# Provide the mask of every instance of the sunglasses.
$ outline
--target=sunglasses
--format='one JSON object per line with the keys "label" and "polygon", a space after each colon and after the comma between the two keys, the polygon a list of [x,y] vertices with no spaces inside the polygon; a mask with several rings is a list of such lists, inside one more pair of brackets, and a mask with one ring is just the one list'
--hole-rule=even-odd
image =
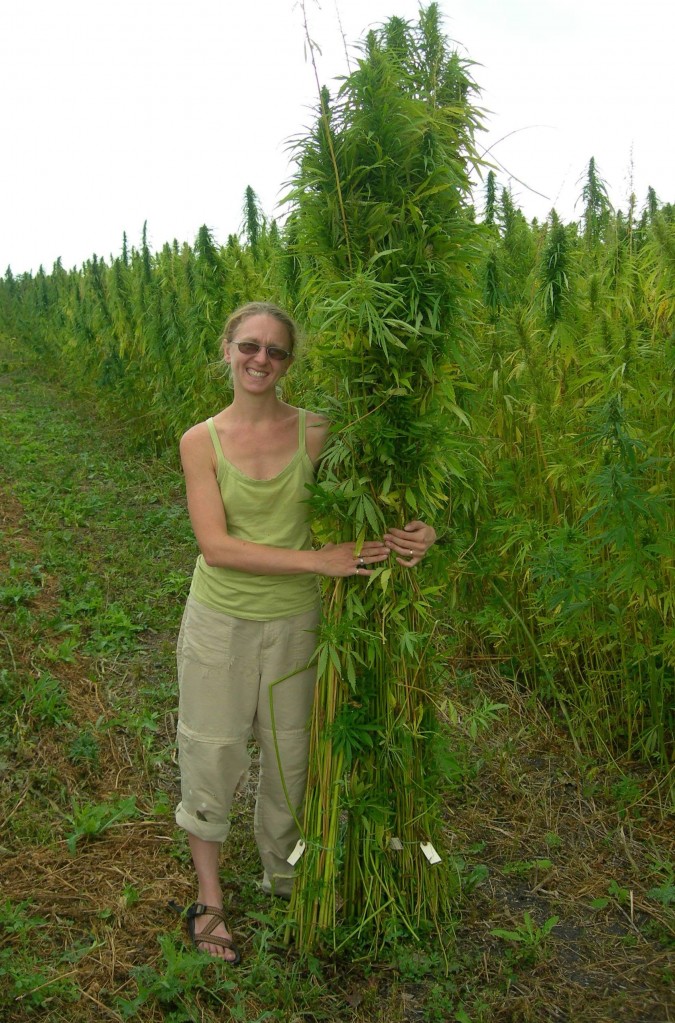
{"label": "sunglasses", "polygon": [[263,345],[253,341],[248,340],[240,341],[233,340],[228,343],[237,345],[241,353],[245,355],[254,355],[258,353],[261,348],[265,349],[269,358],[274,361],[284,361],[292,356],[291,352],[280,347]]}

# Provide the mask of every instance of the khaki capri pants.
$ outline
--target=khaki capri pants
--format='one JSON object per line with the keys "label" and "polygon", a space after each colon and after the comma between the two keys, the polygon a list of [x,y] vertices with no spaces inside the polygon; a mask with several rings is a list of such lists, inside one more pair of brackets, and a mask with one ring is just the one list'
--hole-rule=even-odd
{"label": "khaki capri pants", "polygon": [[[179,635],[177,651],[179,690],[178,748],[181,777],[181,800],[176,809],[176,824],[200,839],[223,842],[230,830],[229,814],[235,790],[249,768],[248,742],[252,733],[260,748],[260,769],[254,821],[255,836],[264,870],[263,888],[289,896],[294,872],[286,861],[300,836],[295,818],[300,815],[305,792],[309,746],[309,728],[316,678],[316,666],[306,667],[316,649],[319,606],[301,615],[264,621],[235,618],[211,609],[189,596]],[[269,707],[272,694],[274,721]]]}

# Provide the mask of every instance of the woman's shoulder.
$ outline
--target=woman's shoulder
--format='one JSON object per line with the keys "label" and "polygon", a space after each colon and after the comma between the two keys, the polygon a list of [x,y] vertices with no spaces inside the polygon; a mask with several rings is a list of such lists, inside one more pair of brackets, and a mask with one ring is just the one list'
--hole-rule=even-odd
{"label": "woman's shoulder", "polygon": [[192,461],[196,459],[210,458],[213,450],[213,445],[207,419],[189,428],[182,436],[179,443],[179,448],[182,461],[185,463],[186,458]]}
{"label": "woman's shoulder", "polygon": [[306,444],[307,452],[312,462],[316,463],[319,459],[323,450],[328,434],[330,423],[326,416],[310,411],[306,411]]}
{"label": "woman's shoulder", "polygon": [[209,435],[207,420],[191,426],[182,436],[180,440],[180,446],[182,450],[184,446],[191,447],[197,444]]}
{"label": "woman's shoulder", "polygon": [[286,404],[285,407],[289,421],[297,422],[299,416],[304,414],[305,420],[305,426],[307,431],[311,431],[318,435],[326,435],[330,425],[328,418],[324,415],[296,406]]}
{"label": "woman's shoulder", "polygon": [[307,410],[305,411],[307,427],[311,428],[328,430],[330,424],[328,419],[325,415]]}

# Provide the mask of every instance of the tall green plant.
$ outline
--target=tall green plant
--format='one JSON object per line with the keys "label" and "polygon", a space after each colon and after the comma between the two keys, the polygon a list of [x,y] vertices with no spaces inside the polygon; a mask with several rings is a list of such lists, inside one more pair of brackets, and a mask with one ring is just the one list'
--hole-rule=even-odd
{"label": "tall green plant", "polygon": [[599,175],[594,156],[589,161],[587,173],[583,186],[581,196],[583,204],[584,237],[588,248],[591,249],[597,245],[610,221],[611,205],[608,195],[607,185]]}
{"label": "tall green plant", "polygon": [[[482,432],[489,479],[471,547],[475,573],[490,578],[488,595],[463,587],[463,608],[474,607],[473,626],[506,669],[558,704],[578,740],[615,755],[626,754],[657,762],[666,770],[671,761],[675,680],[673,617],[673,504],[669,498],[673,468],[673,351],[672,222],[651,196],[639,230],[633,229],[634,214],[613,213],[603,199],[603,184],[595,177],[582,192],[588,229],[581,232],[552,214],[547,226],[527,225],[508,202],[503,202],[499,241],[491,231],[485,241],[481,273],[497,295],[495,268],[506,268],[499,278],[499,303],[486,300],[477,326],[480,354],[475,363],[474,421]],[[519,296],[510,286],[517,273]]]}
{"label": "tall green plant", "polygon": [[[469,177],[477,115],[469,100],[471,85],[465,66],[448,49],[440,28],[438,6],[425,8],[414,28],[395,18],[367,38],[358,65],[332,101],[324,90],[312,134],[298,142],[292,197],[293,251],[299,266],[299,300],[314,337],[311,353],[316,385],[332,424],[332,440],[313,497],[322,536],[354,541],[417,517],[439,522],[448,506],[450,488],[457,491],[457,506],[470,494],[467,479],[476,469],[467,434],[462,367],[470,356],[471,340],[465,328],[471,297],[470,265],[475,236],[469,209]],[[452,880],[444,861],[432,865],[424,855],[429,842],[445,853],[438,814],[438,768],[434,755],[441,663],[435,604],[436,588],[429,575],[392,564],[363,579],[341,580],[327,587],[325,619],[318,654],[319,682],[313,722],[311,770],[303,828],[306,846],[290,912],[296,941],[302,947],[360,939],[371,948],[402,935],[413,936],[450,916]]]}

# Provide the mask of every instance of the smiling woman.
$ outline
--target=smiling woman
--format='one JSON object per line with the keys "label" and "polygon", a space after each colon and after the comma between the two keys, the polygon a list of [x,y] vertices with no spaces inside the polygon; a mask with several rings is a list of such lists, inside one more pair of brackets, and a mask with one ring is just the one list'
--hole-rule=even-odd
{"label": "smiling woman", "polygon": [[218,868],[220,846],[229,833],[229,808],[238,783],[248,766],[247,743],[252,732],[260,747],[260,772],[254,832],[264,869],[263,889],[289,898],[294,874],[287,859],[299,837],[298,819],[304,796],[316,669],[312,661],[319,618],[318,576],[368,576],[392,555],[408,567],[418,563],[436,537],[433,529],[417,521],[356,546],[354,540],[313,549],[308,516],[307,494],[328,433],[325,418],[288,404],[279,398],[276,387],[291,365],[298,332],[292,318],[270,303],[251,303],[232,314],[222,336],[224,357],[232,372],[233,402],[210,419],[188,430],[180,442],[190,517],[200,551],[177,645],[180,695],[178,738],[182,796],[175,821],[187,831],[199,886],[196,902],[186,911],[190,936],[195,945],[234,964],[240,957],[225,919]]}
{"label": "smiling woman", "polygon": [[[224,358],[231,368],[235,382],[242,374],[245,380],[257,379],[261,381],[276,383],[286,372],[293,355],[293,341],[285,324],[275,317],[264,314],[250,315],[240,326],[227,326],[224,342]],[[258,340],[265,337],[266,341]]]}

